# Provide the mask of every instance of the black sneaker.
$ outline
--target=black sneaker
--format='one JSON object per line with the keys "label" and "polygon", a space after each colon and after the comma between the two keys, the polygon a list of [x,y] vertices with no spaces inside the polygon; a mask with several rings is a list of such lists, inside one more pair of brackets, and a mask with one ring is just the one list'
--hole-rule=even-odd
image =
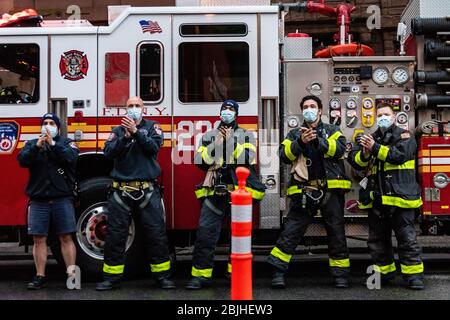
{"label": "black sneaker", "polygon": [[348,278],[344,277],[336,277],[335,279],[334,277],[334,282],[335,288],[348,288],[349,286],[349,282]]}
{"label": "black sneaker", "polygon": [[35,276],[32,282],[28,283],[28,287],[27,285],[28,290],[38,290],[44,287],[46,282],[46,277],[37,275],[38,276]]}
{"label": "black sneaker", "polygon": [[197,290],[202,288],[203,287],[207,287],[211,286],[212,282],[211,278],[199,277],[193,277],[188,283],[185,288],[189,290]]}
{"label": "black sneaker", "polygon": [[120,287],[120,283],[119,281],[115,281],[105,280],[105,281],[97,283],[96,286],[96,291],[106,291],[114,289]]}
{"label": "black sneaker", "polygon": [[176,287],[174,282],[168,278],[166,277],[158,279],[157,278],[157,283],[159,288],[164,289],[175,289]]}
{"label": "black sneaker", "polygon": [[272,288],[279,289],[284,289],[286,286],[284,277],[284,273],[277,271],[276,270],[273,274],[273,275],[271,283]]}
{"label": "black sneaker", "polygon": [[423,290],[425,288],[423,280],[418,278],[415,278],[410,280],[409,279],[408,284],[409,288],[413,290]]}

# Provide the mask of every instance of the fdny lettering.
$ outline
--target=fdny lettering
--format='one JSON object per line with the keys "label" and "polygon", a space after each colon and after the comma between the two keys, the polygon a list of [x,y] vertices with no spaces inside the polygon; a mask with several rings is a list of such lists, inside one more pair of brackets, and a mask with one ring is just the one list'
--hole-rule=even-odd
{"label": "fdny lettering", "polygon": [[[165,110],[168,110],[167,107],[158,106],[148,106],[143,108],[142,112],[144,117],[145,116],[166,116],[171,114]],[[103,112],[102,115],[105,116],[126,116],[127,114],[127,108],[124,106],[109,106],[103,108]]]}

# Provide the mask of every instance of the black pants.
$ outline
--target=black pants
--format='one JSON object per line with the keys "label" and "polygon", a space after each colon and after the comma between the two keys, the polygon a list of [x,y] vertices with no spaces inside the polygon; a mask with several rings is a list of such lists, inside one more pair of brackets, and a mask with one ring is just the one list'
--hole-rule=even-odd
{"label": "black pants", "polygon": [[394,255],[392,243],[392,231],[394,231],[398,244],[398,254],[401,266],[402,274],[408,279],[416,277],[422,277],[423,273],[423,264],[421,260],[421,248],[417,242],[414,221],[414,209],[405,209],[396,207],[379,205],[369,210],[368,220],[369,226],[369,235],[368,246],[373,260],[380,273],[384,276],[389,276],[395,273],[396,269],[394,261]]}
{"label": "black pants", "polygon": [[[215,248],[220,235],[224,218],[230,214],[231,207],[229,203],[230,199],[227,195],[224,197],[209,197],[202,201],[198,230],[197,230],[193,256],[192,276],[200,276],[208,278],[211,278],[213,269]],[[230,263],[228,269],[230,272]]]}
{"label": "black pants", "polygon": [[[129,229],[132,214],[135,219],[137,229],[141,226],[147,258],[150,263],[152,273],[156,278],[167,277],[170,272],[170,264],[168,244],[163,208],[159,188],[152,189],[154,190],[147,189],[142,198],[138,200],[134,200],[123,194],[121,190],[112,189],[108,199],[108,232],[106,238],[104,250],[104,263],[103,272],[105,278],[121,278],[124,268],[126,243],[129,233]],[[134,196],[139,195],[139,191],[131,193]]]}
{"label": "black pants", "polygon": [[[344,216],[344,194],[339,190],[331,190],[325,197],[320,207],[320,211],[323,218],[323,222],[327,233],[329,254],[329,263],[331,272],[334,277],[346,277],[350,269],[349,254],[345,235]],[[282,232],[274,248],[268,258],[268,262],[281,272],[287,272],[290,260],[301,239],[304,235],[308,226],[313,220],[312,214],[308,210],[301,207],[301,201],[298,199],[292,199],[289,212],[284,224]]]}

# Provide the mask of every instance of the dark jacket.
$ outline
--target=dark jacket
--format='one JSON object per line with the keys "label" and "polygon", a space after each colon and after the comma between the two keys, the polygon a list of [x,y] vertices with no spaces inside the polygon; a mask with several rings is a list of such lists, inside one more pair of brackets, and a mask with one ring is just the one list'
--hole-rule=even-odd
{"label": "dark jacket", "polygon": [[359,207],[363,209],[372,207],[374,198],[378,195],[383,205],[387,205],[404,208],[416,208],[420,207],[422,203],[421,196],[421,189],[416,180],[415,167],[415,157],[417,149],[417,145],[415,139],[409,132],[394,125],[393,125],[383,134],[380,129],[372,134],[375,143],[369,158],[365,158],[359,145],[349,154],[348,161],[356,170],[365,170],[369,167],[368,188],[366,189],[370,194],[370,201],[367,201]]}
{"label": "dark jacket", "polygon": [[[56,145],[52,146],[45,143],[42,149],[37,146],[38,138],[28,141],[18,155],[18,160],[21,167],[29,168],[30,178],[26,190],[30,200],[47,200],[69,196],[73,196],[73,185],[69,180],[75,177],[76,164],[79,152],[77,145],[72,140],[58,136],[53,139]],[[62,169],[66,177],[58,172],[58,169]]]}
{"label": "dark jacket", "polygon": [[[315,166],[323,166],[328,189],[351,189],[351,181],[346,177],[343,159],[346,146],[346,139],[338,126],[330,124],[326,124],[320,121],[316,129],[317,133],[317,139],[309,144],[309,147],[301,141],[301,130],[298,128],[289,131],[285,139],[280,146],[279,151],[279,155],[282,161],[287,164],[295,164],[301,154],[306,157],[308,162],[308,148],[312,148],[313,152],[318,152],[323,160],[321,164],[315,164]],[[294,179],[292,174],[287,194],[289,196],[302,192],[300,187],[303,183]],[[305,122],[302,127],[308,127]]]}
{"label": "dark jacket", "polygon": [[126,129],[121,126],[115,127],[109,137],[105,144],[104,151],[105,157],[114,161],[114,167],[110,174],[111,178],[117,181],[148,181],[155,180],[160,174],[161,170],[157,160],[157,155],[161,146],[163,145],[163,137],[162,132],[158,123],[150,120],[142,119],[141,123],[137,126],[138,132],[129,138],[125,138]]}
{"label": "dark jacket", "polygon": [[[247,167],[250,171],[250,175],[247,180],[247,190],[252,193],[253,200],[261,200],[264,196],[266,187],[259,180],[256,168],[256,143],[254,134],[238,126],[237,123],[233,123],[234,133],[233,137],[223,144],[222,153],[216,155],[215,139],[218,134],[218,129],[212,130],[204,134],[201,141],[201,145],[196,152],[194,158],[194,162],[201,170],[206,171],[216,164],[223,164],[217,171],[222,175],[222,179],[225,184],[233,184],[236,188],[238,184],[237,177],[235,171],[238,166],[242,166]],[[196,191],[197,198],[201,198],[214,195],[214,190],[210,188],[204,188],[201,183]]]}

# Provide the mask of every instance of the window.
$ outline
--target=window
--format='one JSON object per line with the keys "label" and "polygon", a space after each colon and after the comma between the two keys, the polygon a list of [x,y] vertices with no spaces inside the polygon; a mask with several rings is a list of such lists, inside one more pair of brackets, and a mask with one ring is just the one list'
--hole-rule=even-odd
{"label": "window", "polygon": [[138,87],[139,95],[143,100],[145,102],[159,102],[162,98],[162,46],[158,43],[142,43],[138,48],[139,55],[138,64],[139,68],[138,73]]}
{"label": "window", "polygon": [[233,99],[240,102],[246,102],[249,98],[249,47],[247,43],[243,42],[186,42],[179,45],[179,100],[184,103],[207,102],[220,102],[226,99]]}
{"label": "window", "polygon": [[39,64],[40,52],[38,44],[0,44],[0,104],[27,104],[39,102]]}
{"label": "window", "polygon": [[105,58],[105,106],[112,107],[125,106],[129,96],[130,57],[129,53],[106,53]]}
{"label": "window", "polygon": [[243,36],[247,35],[247,25],[245,24],[235,23],[237,24],[184,24],[180,26],[180,34],[185,37],[190,36],[211,36],[215,35],[226,36]]}

